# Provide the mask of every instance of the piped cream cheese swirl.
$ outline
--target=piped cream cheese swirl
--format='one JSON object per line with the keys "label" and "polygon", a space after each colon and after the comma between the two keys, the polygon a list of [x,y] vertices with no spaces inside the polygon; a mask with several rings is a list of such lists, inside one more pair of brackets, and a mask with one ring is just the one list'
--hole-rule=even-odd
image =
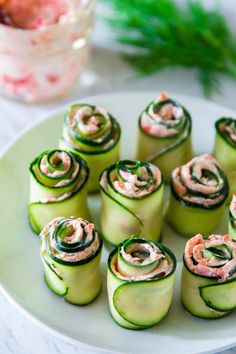
{"label": "piped cream cheese swirl", "polygon": [[111,266],[114,273],[117,277],[124,280],[135,281],[158,279],[165,277],[175,269],[175,259],[172,253],[168,253],[164,246],[156,242],[150,241],[134,236],[129,239],[121,243],[118,247],[118,251],[117,256],[112,258]]}
{"label": "piped cream cheese swirl", "polygon": [[225,201],[228,195],[229,189],[227,179],[219,165],[219,164],[211,155],[206,154],[198,156],[194,158],[186,164],[175,169],[172,173],[171,183],[172,191],[178,200],[183,203],[193,207],[196,206],[204,208],[212,208],[217,207]]}
{"label": "piped cream cheese swirl", "polygon": [[233,241],[229,235],[212,235],[205,239],[199,234],[190,239],[187,243],[185,248],[184,259],[185,264],[192,272],[202,276],[209,277],[217,278],[221,282],[232,279],[232,278],[236,278],[236,242]]}
{"label": "piped cream cheese swirl", "polygon": [[185,128],[188,118],[183,108],[180,104],[173,100],[168,98],[168,93],[162,92],[159,96],[157,100],[150,103],[148,107],[144,110],[140,117],[140,126],[144,132],[155,137],[172,137],[179,134]]}
{"label": "piped cream cheese swirl", "polygon": [[162,178],[161,173],[158,167],[152,164],[144,162],[138,161],[126,160],[123,160],[116,163],[118,164],[112,166],[104,171],[100,179],[100,184],[103,189],[106,190],[110,187],[116,192],[121,194],[129,198],[141,198],[146,196],[150,194],[154,191],[159,188],[162,183]]}
{"label": "piped cream cheese swirl", "polygon": [[[54,202],[66,199],[73,193],[80,189],[84,185],[87,180],[89,172],[85,161],[78,157],[75,157],[69,152],[57,149],[44,151],[30,164],[30,170],[33,177],[42,188],[40,193],[38,193],[38,199],[41,203]],[[36,200],[36,195],[34,195],[34,200]]]}
{"label": "piped cream cheese swirl", "polygon": [[67,144],[76,150],[87,151],[100,151],[107,150],[117,143],[120,136],[120,128],[117,122],[104,108],[87,104],[78,104],[71,107],[65,119],[65,123],[63,133],[63,138]]}
{"label": "piped cream cheese swirl", "polygon": [[41,240],[41,248],[42,254],[50,264],[50,258],[61,264],[70,265],[75,265],[80,264],[84,261],[88,262],[89,258],[93,258],[100,252],[102,245],[102,241],[94,225],[81,218],[72,218],[59,217],[54,219],[44,227],[40,234]]}

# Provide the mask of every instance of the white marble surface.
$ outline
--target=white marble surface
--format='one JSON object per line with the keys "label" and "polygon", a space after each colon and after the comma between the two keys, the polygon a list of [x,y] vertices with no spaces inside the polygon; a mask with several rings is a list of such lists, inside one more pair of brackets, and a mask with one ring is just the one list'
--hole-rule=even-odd
{"label": "white marble surface", "polygon": [[[80,82],[70,96],[60,102],[39,106],[33,105],[29,106],[0,98],[0,109],[1,113],[0,120],[1,124],[0,135],[0,149],[2,149],[21,131],[26,127],[48,114],[59,106],[76,99],[90,95],[113,91],[128,90],[152,90],[156,91],[165,90],[173,92],[186,94],[198,97],[202,97],[202,92],[196,77],[196,72],[181,69],[170,71],[165,71],[155,76],[144,78],[138,78],[117,54],[114,48],[107,39],[108,33],[99,23],[95,28],[93,52],[92,59],[89,66],[82,76]],[[48,354],[71,354],[78,353],[91,354],[92,352],[79,345],[75,346],[58,339],[44,331],[22,315],[1,293],[0,296],[0,354],[39,354],[43,353]],[[236,102],[235,98],[236,88],[236,83],[227,78],[222,78],[222,94],[215,94],[212,98],[213,101],[226,105],[236,110]],[[236,353],[236,348],[222,352],[225,354]],[[227,6],[226,10],[230,17],[232,13]],[[227,2],[230,7],[233,2],[225,1],[223,5]]]}

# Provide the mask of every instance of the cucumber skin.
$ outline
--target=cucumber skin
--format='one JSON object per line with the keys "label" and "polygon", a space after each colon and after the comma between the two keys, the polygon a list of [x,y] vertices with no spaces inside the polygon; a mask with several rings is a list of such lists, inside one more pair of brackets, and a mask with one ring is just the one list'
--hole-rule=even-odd
{"label": "cucumber skin", "polygon": [[226,173],[230,171],[232,171],[236,169],[236,148],[231,145],[219,134],[217,130],[216,129],[215,141],[213,151],[213,155],[221,165],[223,169]]}
{"label": "cucumber skin", "polygon": [[164,184],[162,183],[157,190],[146,196],[142,199],[133,199],[122,196],[115,192],[111,195],[107,193],[101,188],[102,203],[101,214],[101,232],[104,239],[114,246],[118,246],[120,243],[134,234],[138,234],[144,238],[155,241],[159,241],[161,237],[163,215],[162,217],[163,202]]}
{"label": "cucumber skin", "polygon": [[218,130],[218,126],[219,124],[220,123],[216,122],[216,130],[215,141],[213,151],[213,156],[218,160],[222,167],[228,179],[230,188],[230,191],[228,199],[228,204],[231,202],[233,193],[235,193],[236,191],[236,148],[233,146],[223,138],[220,134]]}
{"label": "cucumber skin", "polygon": [[30,211],[29,206],[28,209],[28,222],[31,229],[38,237],[39,235],[41,231],[41,230],[34,219],[34,217]]}
{"label": "cucumber skin", "polygon": [[[101,256],[101,249],[100,252],[89,262],[85,264],[73,266],[68,266],[58,263],[53,260],[52,261],[54,265],[60,272],[62,278],[68,289],[67,293],[61,297],[68,302],[72,304],[81,306],[86,305],[92,302],[99,296],[101,289],[101,277],[99,268]],[[50,284],[46,281],[47,285],[54,294],[58,295],[50,286]],[[45,273],[47,273],[47,269],[48,268],[44,267]]]}
{"label": "cucumber skin", "polygon": [[[138,138],[136,155],[136,159],[143,161],[148,161],[153,163],[161,169],[165,183],[169,181],[171,176],[171,172],[177,167],[186,163],[192,158],[193,154],[192,149],[191,126],[191,120],[188,125],[190,126],[185,129],[189,129],[188,135],[176,146],[172,148],[168,149],[171,145],[178,141],[180,135],[184,135],[184,132],[183,132],[175,137],[171,137],[161,138],[151,136],[145,133],[139,125]],[[167,151],[165,151],[151,161],[149,157],[164,149]]]}
{"label": "cucumber skin", "polygon": [[125,208],[119,203],[118,203],[101,189],[102,204],[101,209],[100,223],[101,233],[104,240],[113,245],[117,246],[124,240],[128,238],[132,234],[140,234],[142,229],[142,224],[135,214],[134,214]]}
{"label": "cucumber skin", "polygon": [[236,228],[233,227],[230,220],[229,219],[228,226],[228,232],[231,238],[235,241],[236,241]]}
{"label": "cucumber skin", "polygon": [[160,167],[161,171],[163,171],[163,174],[164,180],[167,184],[170,180],[171,174],[173,170],[177,167],[186,163],[191,160],[193,156],[192,147],[192,141],[191,134],[190,134],[187,139],[186,139],[178,145],[171,149],[166,151],[166,152],[152,160],[151,162]]}
{"label": "cucumber skin", "polygon": [[[116,310],[120,315],[124,319],[130,323],[143,328],[148,328],[152,327],[162,321],[166,316],[169,310],[171,304],[173,293],[174,277],[174,273],[172,275],[162,279],[149,281],[150,282],[145,281],[133,282],[129,283],[127,282],[117,287],[113,295],[113,300],[114,306]],[[143,308],[146,308],[145,312],[147,313],[147,304],[153,305],[155,300],[158,298],[158,310],[152,311],[152,315],[155,314],[155,318],[150,319],[150,317],[147,319],[142,317],[137,318],[137,312],[129,313],[125,313],[117,300],[117,295],[124,299],[128,297],[127,291],[134,290],[132,295],[134,295],[135,291],[139,290],[133,298],[135,303],[137,297],[142,296],[142,291],[149,295],[149,291],[147,291],[147,287],[151,293],[152,288],[156,288],[156,296],[150,297],[149,301],[143,303]],[[154,310],[154,308],[151,309]]]}
{"label": "cucumber skin", "polygon": [[28,212],[30,224],[33,231],[38,235],[45,225],[53,219],[59,216],[69,217],[71,216],[84,218],[86,220],[91,220],[91,218],[87,203],[87,185],[83,188],[74,193],[68,198],[64,200],[56,202],[43,203],[37,202],[29,204],[28,208]]}
{"label": "cucumber skin", "polygon": [[[112,263],[112,259],[117,256],[117,248],[111,252],[108,260],[107,283],[107,288],[109,304],[110,312],[115,322],[124,328],[128,329],[137,330],[146,329],[152,327],[164,319],[168,313],[170,305],[169,303],[166,310],[163,314],[156,322],[149,325],[136,325],[130,322],[120,315],[116,309],[114,305],[113,297],[116,290],[118,288],[124,284],[128,284],[128,281],[120,279],[112,272],[110,264]],[[170,302],[172,298],[174,278],[176,266],[176,260],[174,259],[173,271],[169,274],[167,278],[160,279],[160,281],[167,281],[168,278],[172,285],[170,291],[171,292],[170,297]]]}
{"label": "cucumber skin", "polygon": [[116,288],[124,282],[115,276],[108,267],[107,278],[107,288],[109,304],[110,312],[112,316],[116,323],[120,325],[122,327],[128,329],[134,329],[132,330],[147,328],[145,327],[141,327],[130,323],[121,317],[117,311],[116,310],[113,303],[113,295]]}
{"label": "cucumber skin", "polygon": [[[200,294],[206,305],[213,309],[217,311],[222,311],[229,312],[233,311],[236,307],[236,279],[232,279],[223,283],[218,283],[207,286],[201,286],[200,289]],[[223,306],[219,304],[219,300],[218,302],[217,300],[217,296],[220,301],[221,302],[223,298]],[[209,292],[211,293],[212,289],[214,293],[209,296]],[[232,300],[233,299],[234,303],[232,305]],[[230,295],[232,295],[231,299],[230,300]],[[229,307],[230,302],[231,304]]]}
{"label": "cucumber skin", "polygon": [[226,202],[216,208],[212,209],[194,208],[187,206],[181,204],[175,197],[171,191],[168,207],[166,214],[166,219],[169,225],[179,234],[184,237],[189,238],[199,233],[206,236],[212,233],[221,220],[224,212]]}
{"label": "cucumber skin", "polygon": [[149,156],[154,154],[163,149],[166,148],[174,143],[176,139],[176,137],[172,137],[160,138],[149,135],[143,131],[139,123],[139,127],[137,145],[136,156],[137,160],[143,161],[147,161],[147,160]]}
{"label": "cucumber skin", "polygon": [[97,192],[99,189],[99,178],[102,171],[108,166],[113,164],[119,160],[120,152],[120,135],[116,143],[112,148],[107,151],[101,151],[100,153],[92,154],[87,154],[80,151],[76,150],[69,146],[63,138],[61,138],[59,143],[59,147],[63,149],[68,150],[74,154],[79,156],[83,158],[86,162],[89,168],[90,172],[88,183],[88,192]]}
{"label": "cucumber skin", "polygon": [[[227,202],[228,206],[230,204],[234,193],[236,193],[236,167],[234,171],[230,171],[226,172],[226,175],[228,179],[229,183],[229,196]],[[236,155],[236,152],[235,153]]]}
{"label": "cucumber skin", "polygon": [[182,275],[181,280],[181,299],[183,307],[191,314],[196,317],[210,319],[216,319],[221,318],[229,314],[229,312],[223,312],[216,311],[207,306],[202,298],[200,294],[200,287],[203,286],[214,284],[218,281],[213,278],[209,278],[197,275],[188,270],[186,266],[183,261]]}
{"label": "cucumber skin", "polygon": [[65,291],[61,293],[59,292],[51,286],[50,281],[50,279],[48,277],[46,271],[44,274],[44,279],[46,284],[53,293],[58,296],[62,297],[66,295],[68,291],[68,288],[65,288]]}

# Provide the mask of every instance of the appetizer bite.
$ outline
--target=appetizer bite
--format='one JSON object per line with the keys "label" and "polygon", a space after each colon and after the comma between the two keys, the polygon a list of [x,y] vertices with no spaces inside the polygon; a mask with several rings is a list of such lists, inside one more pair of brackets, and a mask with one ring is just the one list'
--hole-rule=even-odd
{"label": "appetizer bite", "polygon": [[28,208],[29,212],[29,218],[30,224],[35,233],[39,233],[41,230],[49,221],[58,216],[79,216],[90,220],[90,215],[87,204],[87,192],[89,171],[86,162],[78,156],[74,156],[70,152],[57,149],[45,151],[35,158],[30,165],[30,199]]}
{"label": "appetizer bite", "polygon": [[171,193],[168,207],[166,215],[166,219],[176,232],[183,236],[188,237],[198,232],[205,235],[210,234],[221,221],[229,191],[227,178],[224,173],[219,164],[211,155],[204,154],[194,158],[186,164],[177,168],[172,172],[171,183]]}
{"label": "appetizer bite", "polygon": [[228,230],[229,234],[233,240],[236,240],[236,194],[233,194],[233,196],[229,209],[229,217]]}
{"label": "appetizer bite", "polygon": [[162,225],[163,188],[163,181],[161,173],[158,167],[149,163],[138,161],[122,160],[104,170],[100,177],[100,186],[102,198],[101,219],[101,232],[103,237],[111,244],[116,245],[129,237],[133,234],[139,234],[148,239],[158,241],[161,235]]}
{"label": "appetizer bite", "polygon": [[137,159],[150,162],[158,166],[162,171],[165,182],[169,181],[170,176],[173,169],[182,164],[186,163],[192,156],[191,127],[192,124],[190,115],[184,107],[179,103],[169,98],[167,93],[162,92],[159,96],[157,100],[153,101],[144,109],[139,118],[139,126],[138,141],[136,157]]}
{"label": "appetizer bite", "polygon": [[44,266],[45,274],[45,279],[48,286],[55,294],[62,297],[67,301],[76,305],[85,305],[93,301],[99,295],[101,287],[101,280],[99,268],[102,248],[102,241],[99,234],[94,225],[81,218],[73,218],[59,217],[54,219],[44,227],[40,235],[41,241],[41,258]]}
{"label": "appetizer bite", "polygon": [[216,132],[215,139],[215,143],[214,147],[213,154],[219,162],[224,170],[228,178],[230,187],[230,201],[232,196],[232,195],[236,190],[236,119],[230,118],[220,118],[215,124]]}
{"label": "appetizer bite", "polygon": [[184,308],[195,316],[205,318],[219,318],[224,316],[231,312],[236,306],[236,242],[232,241],[229,235],[210,235],[207,239],[203,239],[202,235],[199,234],[189,239],[186,245],[183,261],[183,265],[181,285],[181,297]]}
{"label": "appetizer bite", "polygon": [[72,106],[71,106],[65,118],[63,131],[63,135],[60,141],[60,147],[71,150],[74,153],[82,157],[87,163],[90,169],[89,186],[89,192],[93,192],[99,190],[99,177],[104,168],[114,163],[119,159],[120,141],[120,137],[121,131],[118,122],[104,109],[100,107],[87,104],[77,104]]}
{"label": "appetizer bite", "polygon": [[116,248],[111,253],[108,260],[107,285],[109,301],[110,311],[114,319],[120,326],[131,329],[143,329],[153,326],[161,321],[166,315],[169,309],[171,303],[173,290],[176,265],[176,259],[174,255],[168,248],[161,244],[156,242],[150,241],[134,236],[129,239],[124,241]]}

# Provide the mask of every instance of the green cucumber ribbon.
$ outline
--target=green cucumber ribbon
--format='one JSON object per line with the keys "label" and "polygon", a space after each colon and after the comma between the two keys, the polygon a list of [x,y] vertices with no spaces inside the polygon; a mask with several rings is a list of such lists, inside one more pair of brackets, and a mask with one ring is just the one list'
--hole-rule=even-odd
{"label": "green cucumber ribbon", "polygon": [[[221,118],[218,120],[217,120],[215,124],[216,132],[231,148],[236,149],[236,119],[231,118],[227,117],[229,118]],[[224,163],[225,162],[226,164],[232,162],[232,161],[224,161],[222,158],[222,163]],[[234,168],[236,162],[234,158]],[[219,153],[219,158],[221,158],[220,154]],[[217,145],[215,148],[217,149]]]}
{"label": "green cucumber ribbon", "polygon": [[102,198],[101,221],[101,232],[105,239],[113,245],[117,245],[132,234],[140,234],[145,238],[157,241],[161,237],[162,221],[163,187],[162,175],[159,168],[152,164],[140,161],[126,160],[122,160],[104,170],[100,177],[100,186]]}
{"label": "green cucumber ribbon", "polygon": [[171,183],[171,194],[166,216],[167,220],[178,233],[188,237],[199,232],[203,234],[207,234],[213,231],[222,218],[226,200],[229,193],[229,188],[227,178],[224,173],[219,164],[211,155],[205,154],[194,158],[186,164],[177,168],[172,172]]}
{"label": "green cucumber ribbon", "polygon": [[69,302],[80,305],[89,303],[96,298],[100,290],[101,284],[99,269],[102,245],[102,241],[100,235],[93,224],[81,218],[65,217],[57,217],[47,224],[40,233],[41,247],[41,256],[45,271],[45,277],[47,284],[51,290]]}
{"label": "green cucumber ribbon", "polygon": [[59,215],[68,216],[80,216],[86,218],[90,218],[87,202],[87,183],[89,172],[86,162],[78,156],[75,156],[70,152],[58,149],[44,151],[33,160],[30,165],[30,190],[29,217],[31,225],[34,231],[39,233],[44,226],[52,219]]}
{"label": "green cucumber ribbon", "polygon": [[232,196],[232,195],[236,190],[236,119],[230,118],[222,118],[217,120],[215,124],[216,131],[214,149],[213,154],[219,162],[224,170],[229,180],[230,188],[230,201]]}
{"label": "green cucumber ribbon", "polygon": [[60,148],[68,149],[84,158],[90,168],[89,191],[94,191],[98,189],[98,183],[99,175],[105,167],[115,162],[119,159],[120,137],[121,132],[119,124],[111,114],[101,107],[88,104],[76,104],[71,106],[65,118],[62,138],[60,141]]}
{"label": "green cucumber ribbon", "polygon": [[110,311],[115,321],[120,325],[126,328],[135,329],[139,329],[151,327],[159,322],[164,318],[168,311],[171,303],[173,290],[175,269],[176,269],[176,259],[174,255],[168,248],[161,244],[154,241],[149,241],[137,236],[132,236],[131,238],[124,241],[116,248],[111,253],[108,260],[108,274],[107,283]]}
{"label": "green cucumber ribbon", "polygon": [[229,234],[233,240],[236,240],[236,194],[233,194],[233,196],[229,209],[229,215],[228,230]]}
{"label": "green cucumber ribbon", "polygon": [[179,103],[169,98],[166,93],[161,93],[159,97],[156,101],[152,101],[144,110],[140,115],[139,120],[139,131],[136,157],[141,160],[148,161],[155,164],[161,169],[165,181],[169,181],[172,170],[176,167],[188,161],[192,156],[191,129],[192,125],[190,115],[184,107]]}
{"label": "green cucumber ribbon", "polygon": [[229,235],[212,235],[205,239],[199,234],[189,239],[185,248],[181,290],[182,301],[186,309],[194,315],[206,318],[218,318],[227,314],[236,307],[236,244]]}

